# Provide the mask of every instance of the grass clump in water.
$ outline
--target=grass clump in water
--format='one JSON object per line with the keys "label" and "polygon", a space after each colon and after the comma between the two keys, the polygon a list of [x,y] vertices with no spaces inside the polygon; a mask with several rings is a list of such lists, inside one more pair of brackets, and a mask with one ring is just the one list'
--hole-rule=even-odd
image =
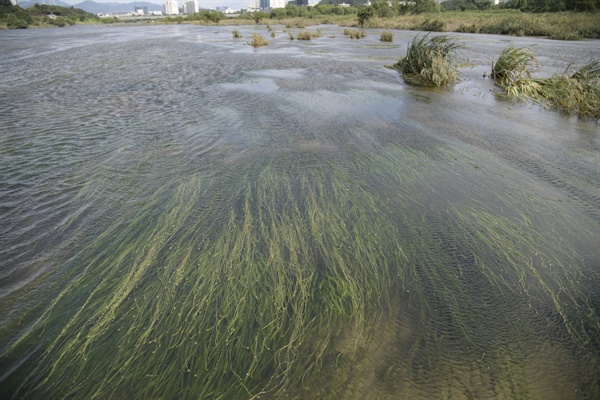
{"label": "grass clump in water", "polygon": [[524,80],[525,79],[530,79],[532,67],[539,68],[539,63],[530,49],[526,48],[517,48],[511,45],[503,50],[497,62],[493,65],[491,77],[502,85],[506,85]]}
{"label": "grass clump in water", "polygon": [[394,38],[393,32],[387,31],[383,32],[382,32],[380,36],[380,41],[385,42],[393,42]]}
{"label": "grass clump in water", "polygon": [[414,38],[408,50],[407,55],[391,67],[402,72],[405,81],[416,85],[443,87],[451,85],[455,83],[459,80],[459,75],[457,70],[453,63],[453,54],[460,46],[455,39],[447,36],[439,36],[431,38],[427,35],[422,36],[418,35]]}
{"label": "grass clump in water", "polygon": [[232,32],[233,38],[240,38],[242,37],[241,33],[237,30],[233,30]]}
{"label": "grass clump in water", "polygon": [[300,40],[310,40],[314,38],[318,38],[322,36],[321,32],[318,29],[316,32],[304,31],[300,31],[298,34],[297,39]]}
{"label": "grass clump in water", "polygon": [[262,36],[256,33],[253,33],[252,37],[252,41],[250,43],[252,46],[256,48],[257,47],[265,46],[269,45],[269,41],[267,40]]}
{"label": "grass clump in water", "polygon": [[364,31],[363,30],[353,29],[346,28],[345,30],[344,28],[344,35],[352,39],[358,39],[363,38],[366,36]]}
{"label": "grass clump in water", "polygon": [[493,67],[491,76],[496,80],[497,85],[504,90],[500,95],[519,99],[528,99],[566,113],[585,117],[600,118],[600,60],[592,60],[570,75],[568,70],[561,74],[557,74],[549,78],[533,78],[531,72],[531,65],[539,66],[538,62],[531,50],[524,48],[516,48],[509,46],[501,54],[497,62]]}

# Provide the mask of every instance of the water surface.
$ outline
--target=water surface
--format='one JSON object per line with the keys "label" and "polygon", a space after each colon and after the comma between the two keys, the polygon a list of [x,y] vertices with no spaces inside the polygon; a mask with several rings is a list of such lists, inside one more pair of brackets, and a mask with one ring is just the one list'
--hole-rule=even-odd
{"label": "water surface", "polygon": [[[495,98],[493,81],[482,77],[507,44],[531,47],[543,66],[538,75],[549,76],[600,53],[600,41],[567,42],[488,35],[460,35],[463,81],[452,90],[429,90],[406,85],[397,72],[386,68],[402,57],[416,32],[395,32],[395,43],[382,45],[378,30],[368,30],[366,39],[350,40],[338,26],[320,26],[323,36],[313,41],[291,41],[283,26],[274,26],[275,38],[262,26],[238,27],[244,38],[234,40],[229,27],[170,26],[88,27],[3,32],[0,41],[0,311],[1,391],[3,398],[236,398],[429,399],[433,398],[592,399],[600,397],[600,253],[600,131],[598,123],[566,116],[535,106]],[[246,44],[257,31],[272,42],[259,50]]]}

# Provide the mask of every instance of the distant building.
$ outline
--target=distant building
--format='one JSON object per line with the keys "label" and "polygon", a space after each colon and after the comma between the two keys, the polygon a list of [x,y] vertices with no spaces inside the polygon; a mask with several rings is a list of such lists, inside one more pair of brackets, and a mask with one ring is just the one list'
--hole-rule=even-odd
{"label": "distant building", "polygon": [[260,0],[254,0],[246,7],[246,11],[248,12],[259,11],[260,9]]}
{"label": "distant building", "polygon": [[148,15],[148,7],[136,6],[134,6],[134,10],[135,14],[142,15]]}
{"label": "distant building", "polygon": [[179,14],[179,8],[178,1],[176,0],[164,0],[164,14],[167,15],[175,15]]}
{"label": "distant building", "polygon": [[259,0],[259,5],[260,9],[265,10],[269,10],[277,8],[285,8],[286,5],[288,0]]}
{"label": "distant building", "polygon": [[187,0],[185,4],[184,5],[184,13],[189,15],[197,13],[199,10],[198,1],[196,0]]}

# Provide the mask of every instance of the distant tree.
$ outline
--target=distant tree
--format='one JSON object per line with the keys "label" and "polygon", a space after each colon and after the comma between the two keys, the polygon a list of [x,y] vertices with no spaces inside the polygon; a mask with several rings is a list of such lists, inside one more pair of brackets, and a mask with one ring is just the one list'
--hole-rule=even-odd
{"label": "distant tree", "polygon": [[268,14],[260,12],[254,12],[253,14],[252,12],[252,17],[255,21],[256,24],[259,24],[263,19],[267,19],[269,16]]}
{"label": "distant tree", "polygon": [[349,4],[352,6],[363,6],[366,2],[366,0],[321,0],[319,4],[325,5],[327,4],[336,5],[345,4]]}
{"label": "distant tree", "polygon": [[374,16],[375,12],[373,6],[370,6],[366,7],[360,8],[357,14],[357,18],[359,26],[364,27],[364,24]]}
{"label": "distant tree", "polygon": [[13,5],[10,0],[0,0],[0,22],[4,23],[10,29],[23,29],[28,27],[33,21],[32,17],[27,12],[17,5]]}
{"label": "distant tree", "polygon": [[60,27],[64,27],[68,25],[68,23],[66,19],[63,17],[59,16],[53,19],[48,19],[48,23],[55,26]]}
{"label": "distant tree", "polygon": [[203,10],[202,12],[194,14],[194,15],[199,17],[200,20],[209,21],[215,23],[219,23],[225,17],[223,13],[215,10]]}
{"label": "distant tree", "polygon": [[10,14],[6,15],[6,24],[9,29],[24,29],[28,28],[28,23],[24,20],[19,18],[13,14]]}
{"label": "distant tree", "polygon": [[288,15],[286,9],[282,8],[276,8],[271,11],[270,16],[271,19],[282,19],[288,17]]}
{"label": "distant tree", "polygon": [[394,11],[388,2],[389,1],[384,1],[380,0],[372,3],[372,6],[374,10],[374,14],[378,16],[378,17],[387,18],[395,16],[395,12]]}
{"label": "distant tree", "polygon": [[[491,0],[448,0],[441,3],[441,7],[447,11],[461,10],[459,11],[476,10],[482,10],[491,8],[492,4]],[[546,1],[548,0],[541,0]]]}
{"label": "distant tree", "polygon": [[574,8],[575,11],[595,11],[597,8],[598,2],[594,0],[575,0],[574,3],[575,7]]}
{"label": "distant tree", "polygon": [[498,8],[511,9],[518,9],[525,12],[552,12],[569,11],[592,12],[600,10],[600,0],[511,0],[500,4]]}
{"label": "distant tree", "polygon": [[440,8],[437,3],[433,0],[414,0],[414,5],[411,11],[413,13],[417,14],[422,13],[435,12],[440,10]]}
{"label": "distant tree", "polygon": [[309,13],[309,9],[312,9],[312,7],[302,6],[298,6],[291,3],[287,3],[284,9],[287,17],[293,18],[294,17],[306,17]]}

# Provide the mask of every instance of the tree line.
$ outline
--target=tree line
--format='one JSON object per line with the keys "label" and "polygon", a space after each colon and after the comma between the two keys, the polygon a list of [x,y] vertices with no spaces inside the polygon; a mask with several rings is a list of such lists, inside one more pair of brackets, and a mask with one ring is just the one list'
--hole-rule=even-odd
{"label": "tree line", "polygon": [[23,29],[27,28],[31,25],[42,26],[55,26],[62,27],[84,22],[97,22],[101,19],[95,15],[74,7],[64,7],[51,5],[37,4],[24,10],[17,5],[12,5],[11,0],[0,0],[0,23],[4,23],[8,29]]}

